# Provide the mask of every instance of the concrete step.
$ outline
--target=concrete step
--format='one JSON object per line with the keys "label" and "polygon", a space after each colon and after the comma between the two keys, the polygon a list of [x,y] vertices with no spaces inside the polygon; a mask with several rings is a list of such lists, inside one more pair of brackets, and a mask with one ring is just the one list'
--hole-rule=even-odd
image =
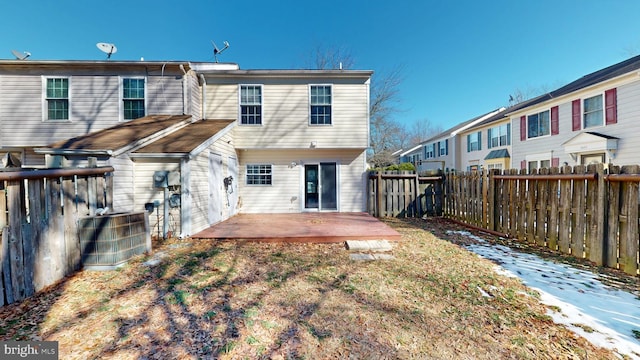
{"label": "concrete step", "polygon": [[392,247],[388,240],[350,240],[346,242],[346,249],[350,251],[365,251],[382,252],[391,251]]}

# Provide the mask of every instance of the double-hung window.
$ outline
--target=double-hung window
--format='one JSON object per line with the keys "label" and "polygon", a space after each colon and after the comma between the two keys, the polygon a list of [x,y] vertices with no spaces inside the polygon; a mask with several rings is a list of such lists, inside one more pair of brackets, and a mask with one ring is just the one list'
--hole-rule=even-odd
{"label": "double-hung window", "polygon": [[481,132],[477,132],[467,135],[467,152],[469,152],[481,150]]}
{"label": "double-hung window", "polygon": [[330,85],[310,85],[310,125],[331,125],[332,121],[331,117],[332,107],[332,89]]}
{"label": "double-hung window", "polygon": [[510,124],[504,124],[488,129],[488,134],[489,140],[488,144],[490,148],[510,145]]}
{"label": "double-hung window", "polygon": [[434,145],[432,144],[427,144],[429,145],[425,145],[424,150],[425,155],[425,159],[433,158],[435,157],[434,150]]}
{"label": "double-hung window", "polygon": [[528,138],[532,138],[550,135],[550,114],[549,110],[547,110],[536,114],[529,115],[527,120],[528,122],[527,128],[527,132]]}
{"label": "double-hung window", "polygon": [[246,185],[272,185],[272,165],[268,164],[246,164]]}
{"label": "double-hung window", "polygon": [[46,111],[46,120],[69,120],[69,78],[46,78],[46,89],[45,93]]}
{"label": "double-hung window", "polygon": [[603,95],[599,95],[584,99],[583,114],[583,128],[587,128],[596,126],[600,126],[604,125],[603,106]]}
{"label": "double-hung window", "polygon": [[439,146],[439,156],[443,156],[448,155],[448,139],[446,139],[443,141],[438,142]]}
{"label": "double-hung window", "polygon": [[123,103],[123,118],[126,120],[131,120],[143,117],[145,116],[145,78],[123,78],[123,91],[122,95]]}
{"label": "double-hung window", "polygon": [[262,85],[240,85],[240,124],[247,125],[262,125]]}

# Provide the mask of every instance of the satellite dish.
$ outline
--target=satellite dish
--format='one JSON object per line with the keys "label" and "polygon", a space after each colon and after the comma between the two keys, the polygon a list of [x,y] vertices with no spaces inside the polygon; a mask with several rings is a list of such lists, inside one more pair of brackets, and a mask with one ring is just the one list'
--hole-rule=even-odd
{"label": "satellite dish", "polygon": [[230,42],[226,41],[223,42],[224,46],[222,49],[219,49],[213,41],[211,41],[214,48],[214,56],[216,64],[218,62],[217,57],[217,55],[222,53],[223,52],[228,48],[229,48],[229,43]]}
{"label": "satellite dish", "polygon": [[30,54],[32,53],[26,52],[26,51],[22,53],[18,51],[14,50],[12,50],[12,54],[19,60],[25,60],[32,55]]}
{"label": "satellite dish", "polygon": [[107,54],[107,59],[110,59],[111,55],[117,52],[117,49],[115,45],[110,43],[103,43],[101,42],[96,44],[97,48],[103,52]]}

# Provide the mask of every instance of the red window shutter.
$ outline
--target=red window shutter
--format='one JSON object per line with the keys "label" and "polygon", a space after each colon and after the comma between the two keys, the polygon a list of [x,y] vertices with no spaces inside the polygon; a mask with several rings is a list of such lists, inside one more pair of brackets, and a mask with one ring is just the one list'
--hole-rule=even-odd
{"label": "red window shutter", "polygon": [[617,124],[617,92],[616,88],[614,88],[609,90],[605,91],[605,105],[606,121],[606,125],[613,124]]}
{"label": "red window shutter", "polygon": [[526,116],[522,115],[520,119],[520,139],[521,141],[525,141],[527,132],[525,131],[527,130],[526,123]]}
{"label": "red window shutter", "polygon": [[573,131],[577,131],[581,129],[581,101],[582,100],[578,99],[572,102],[572,129]]}
{"label": "red window shutter", "polygon": [[526,169],[527,164],[526,161],[527,160],[521,160],[520,168],[522,169]]}
{"label": "red window shutter", "polygon": [[559,108],[560,107],[556,106],[551,108],[551,135],[558,135],[559,133]]}
{"label": "red window shutter", "polygon": [[558,167],[559,165],[559,158],[557,157],[553,157],[551,161],[551,166],[554,167]]}

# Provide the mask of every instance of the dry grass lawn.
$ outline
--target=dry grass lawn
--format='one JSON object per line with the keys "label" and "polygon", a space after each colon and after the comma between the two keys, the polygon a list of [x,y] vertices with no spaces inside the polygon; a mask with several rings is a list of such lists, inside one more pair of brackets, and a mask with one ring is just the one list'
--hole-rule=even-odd
{"label": "dry grass lawn", "polygon": [[492,264],[408,221],[388,220],[404,237],[394,245],[394,260],[367,262],[351,261],[343,244],[304,244],[298,245],[203,241],[170,241],[158,245],[153,252],[166,254],[159,266],[143,266],[149,256],[140,256],[116,271],[104,272],[83,271],[27,301],[0,308],[0,339],[35,339],[59,341],[60,359],[336,359],[617,359],[614,353],[596,347],[551,321],[534,293],[515,280],[496,275]]}

